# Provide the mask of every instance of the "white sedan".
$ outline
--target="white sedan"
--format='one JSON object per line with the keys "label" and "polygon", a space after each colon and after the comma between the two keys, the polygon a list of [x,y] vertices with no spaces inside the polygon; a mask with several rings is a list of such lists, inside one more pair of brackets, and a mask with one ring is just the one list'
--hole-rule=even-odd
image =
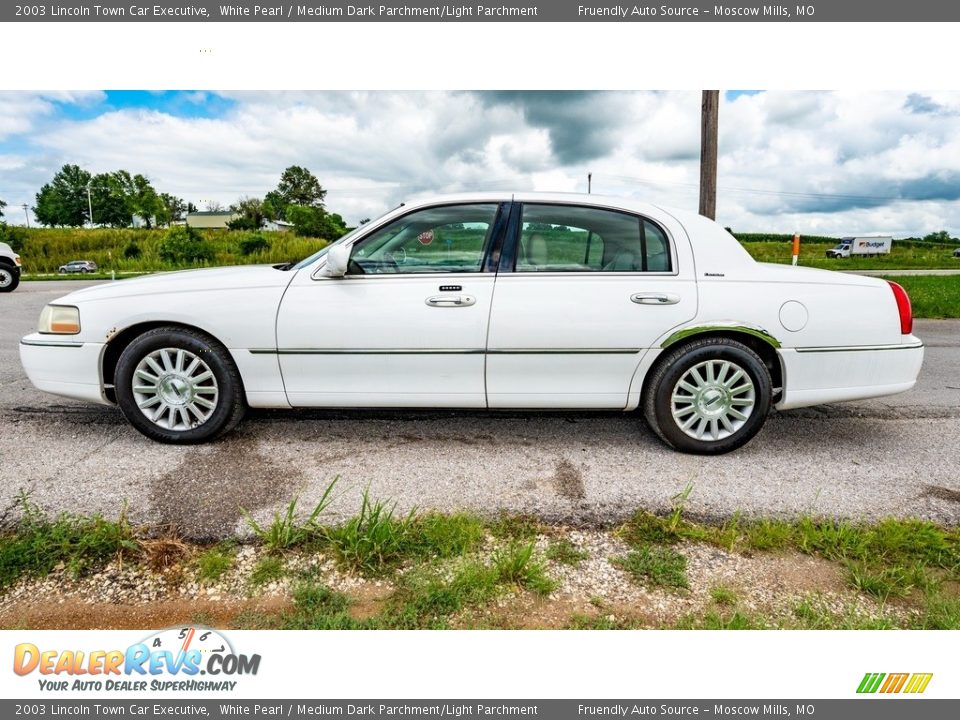
{"label": "white sedan", "polygon": [[922,362],[924,345],[913,335],[910,301],[900,286],[877,279],[806,268],[756,263],[730,234],[708,219],[629,200],[588,195],[518,193],[444,196],[401,206],[297,264],[208,269],[157,275],[81,289],[53,302],[42,312],[38,332],[21,339],[21,358],[29,378],[39,389],[63,396],[116,405],[140,432],[160,442],[195,443],[212,439],[234,428],[247,408],[372,407],[578,409],[640,410],[653,430],[672,447],[685,452],[722,453],[743,445],[759,431],[771,407],[782,409],[889,395],[913,388]]}

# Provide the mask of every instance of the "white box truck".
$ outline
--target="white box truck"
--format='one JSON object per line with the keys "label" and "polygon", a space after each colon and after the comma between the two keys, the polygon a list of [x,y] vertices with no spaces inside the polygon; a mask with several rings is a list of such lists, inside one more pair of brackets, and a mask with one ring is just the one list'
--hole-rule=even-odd
{"label": "white box truck", "polygon": [[842,238],[837,246],[826,251],[826,258],[843,258],[853,256],[890,254],[893,240],[892,236],[863,236],[861,237],[848,237]]}

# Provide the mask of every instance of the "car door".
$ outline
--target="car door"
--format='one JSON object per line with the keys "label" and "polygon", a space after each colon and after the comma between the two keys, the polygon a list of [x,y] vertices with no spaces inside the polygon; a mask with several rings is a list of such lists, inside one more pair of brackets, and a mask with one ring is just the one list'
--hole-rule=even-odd
{"label": "car door", "polygon": [[686,246],[679,254],[676,237],[684,232],[668,215],[657,220],[624,211],[586,205],[524,203],[515,206],[510,236],[504,247],[492,310],[488,343],[487,376],[488,405],[492,408],[625,408],[631,380],[643,354],[662,334],[696,316],[697,293],[693,266]]}
{"label": "car door", "polygon": [[390,221],[353,241],[347,275],[336,279],[301,270],[293,280],[279,308],[277,323],[277,350],[288,400],[292,406],[485,407],[484,352],[495,277],[492,252],[496,243],[502,241],[506,221],[498,202],[422,207]]}

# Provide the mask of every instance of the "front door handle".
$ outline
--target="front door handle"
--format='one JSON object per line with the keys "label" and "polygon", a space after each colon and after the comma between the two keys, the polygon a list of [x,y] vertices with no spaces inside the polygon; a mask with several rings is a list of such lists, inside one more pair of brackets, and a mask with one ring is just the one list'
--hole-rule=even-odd
{"label": "front door handle", "polygon": [[425,302],[428,306],[435,307],[467,307],[476,304],[476,297],[468,295],[436,295],[426,298]]}
{"label": "front door handle", "polygon": [[654,292],[645,292],[643,293],[636,293],[631,296],[631,301],[638,304],[651,305],[670,305],[679,303],[680,297],[674,294]]}

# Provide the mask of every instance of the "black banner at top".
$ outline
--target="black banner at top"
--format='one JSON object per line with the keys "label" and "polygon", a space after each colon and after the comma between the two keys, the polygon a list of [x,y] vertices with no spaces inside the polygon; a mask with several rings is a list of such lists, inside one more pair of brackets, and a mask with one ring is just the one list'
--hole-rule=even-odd
{"label": "black banner at top", "polygon": [[368,3],[340,0],[273,1],[229,0],[222,2],[175,0],[66,0],[62,2],[0,3],[0,21],[9,22],[385,22],[397,21],[418,22],[781,22],[946,22],[960,19],[960,4],[935,0],[803,0],[803,5],[794,2],[764,3],[739,0],[709,2],[621,3],[586,0],[521,0],[462,3],[445,3],[438,0],[390,0]]}

